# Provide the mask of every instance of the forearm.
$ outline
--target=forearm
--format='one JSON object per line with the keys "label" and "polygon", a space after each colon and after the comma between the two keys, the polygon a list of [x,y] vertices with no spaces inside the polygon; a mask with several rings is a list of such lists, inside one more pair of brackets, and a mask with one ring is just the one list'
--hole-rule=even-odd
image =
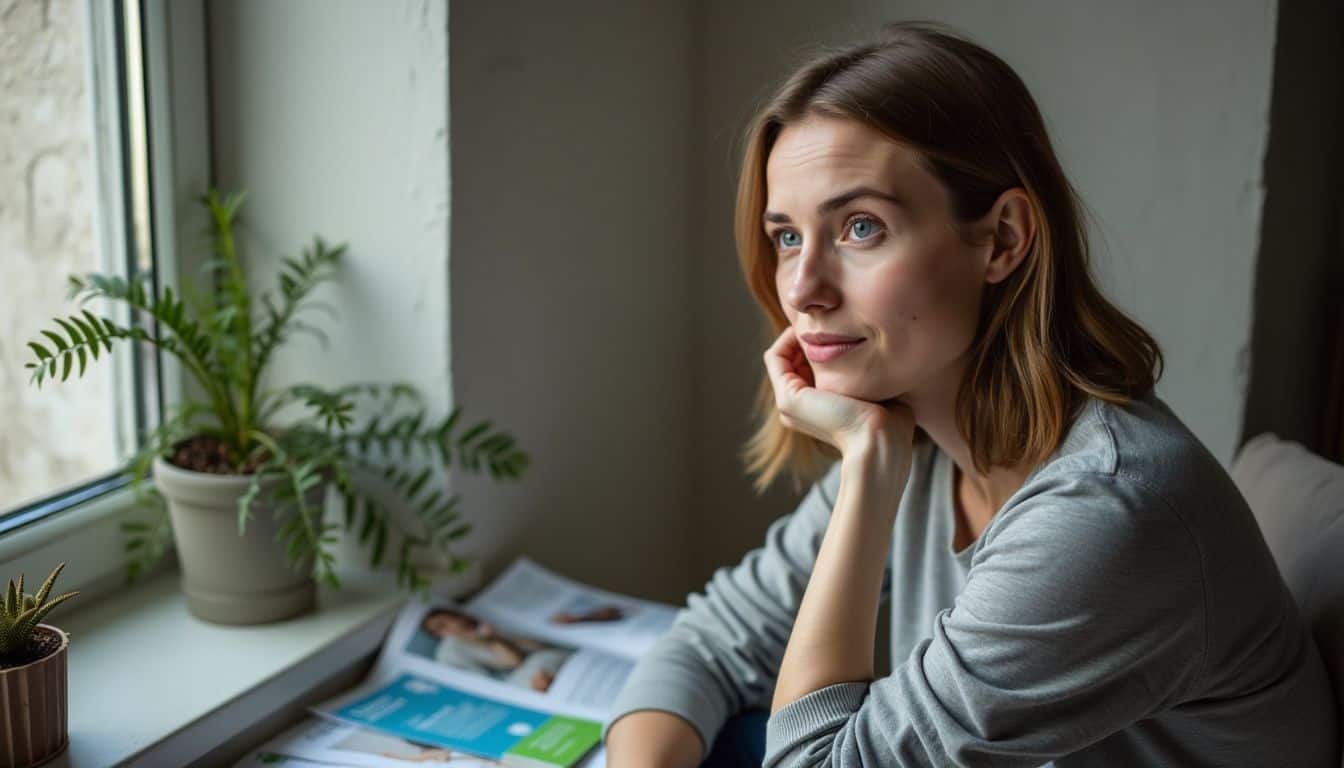
{"label": "forearm", "polygon": [[839,492],[782,661],[772,704],[772,713],[812,692],[836,683],[872,680],[874,671],[873,648],[882,578],[889,554],[892,524],[905,481],[892,453],[877,445],[854,452],[843,460]]}

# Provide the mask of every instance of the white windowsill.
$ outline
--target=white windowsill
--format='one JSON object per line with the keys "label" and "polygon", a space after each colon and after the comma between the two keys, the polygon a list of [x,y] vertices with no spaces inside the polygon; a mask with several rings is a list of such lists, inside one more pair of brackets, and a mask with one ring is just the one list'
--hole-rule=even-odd
{"label": "white windowsill", "polygon": [[293,708],[294,702],[310,703],[315,689],[363,664],[379,647],[407,593],[397,591],[391,577],[383,573],[343,572],[343,590],[320,589],[318,610],[305,616],[269,625],[236,628],[205,623],[190,615],[179,587],[180,574],[175,569],[53,621],[71,634],[69,657],[69,748],[51,766],[105,766],[130,761],[138,765],[184,765],[204,757],[211,764],[252,745],[229,742],[243,732],[271,732],[286,723],[266,722]]}

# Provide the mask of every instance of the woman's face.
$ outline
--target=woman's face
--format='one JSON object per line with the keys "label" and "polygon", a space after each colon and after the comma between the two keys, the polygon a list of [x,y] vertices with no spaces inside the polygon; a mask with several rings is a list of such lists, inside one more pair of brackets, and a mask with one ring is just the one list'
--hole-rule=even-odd
{"label": "woman's face", "polygon": [[765,230],[777,253],[776,285],[782,309],[799,336],[820,332],[862,338],[858,345],[832,359],[822,360],[818,349],[803,345],[818,388],[873,402],[904,396],[949,370],[968,349],[974,337],[990,246],[969,247],[954,230],[949,197],[940,182],[917,163],[916,153],[857,121],[825,117],[811,117],[783,128],[767,159]]}

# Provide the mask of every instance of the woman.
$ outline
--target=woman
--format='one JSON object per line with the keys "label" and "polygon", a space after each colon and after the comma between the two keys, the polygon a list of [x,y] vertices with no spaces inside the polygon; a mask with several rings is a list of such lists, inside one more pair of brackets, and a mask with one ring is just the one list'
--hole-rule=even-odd
{"label": "woman", "polygon": [[[771,525],[764,544],[734,569],[720,569],[629,677],[605,734],[611,766],[697,765],[731,716],[768,706],[762,751],[745,759],[772,766],[1123,765],[1200,766],[1337,765],[1337,718],[1321,661],[1247,507],[1222,467],[1153,392],[1163,361],[1154,339],[1104,299],[1091,280],[1078,201],[1053,152],[1039,111],[1019,77],[995,55],[928,23],[889,26],[881,41],[832,52],[800,68],[756,117],[750,129],[737,198],[737,244],[748,284],[774,330],[759,402],[762,424],[745,454],[762,490],[783,470],[821,476],[796,511]],[[875,681],[872,648],[879,602],[891,599],[893,672]],[[745,749],[719,738],[715,755]]]}
{"label": "woman", "polygon": [[558,671],[570,654],[567,650],[551,647],[532,639],[502,635],[490,624],[450,609],[436,608],[427,612],[421,622],[421,629],[438,640],[433,656],[436,662],[477,673],[540,692],[547,691]]}

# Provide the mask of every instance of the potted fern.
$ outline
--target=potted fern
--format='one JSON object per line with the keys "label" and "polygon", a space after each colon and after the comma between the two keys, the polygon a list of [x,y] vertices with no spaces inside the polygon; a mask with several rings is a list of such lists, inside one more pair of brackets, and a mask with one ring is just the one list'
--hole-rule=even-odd
{"label": "potted fern", "polygon": [[[318,236],[299,258],[283,259],[276,292],[252,296],[233,235],[243,195],[222,196],[213,189],[201,199],[209,214],[214,257],[206,266],[216,277],[209,291],[154,289],[148,277],[71,276],[71,297],[82,304],[100,298],[129,305],[134,321],[125,325],[86,309],[60,318],[30,344],[32,383],[83,374],[87,363],[111,352],[115,343],[146,343],[178,359],[201,393],[171,410],[147,436],[127,468],[140,497],[155,502],[166,496],[168,515],[157,502],[155,518],[125,523],[128,578],[134,581],[160,558],[171,535],[179,554],[188,606],[200,618],[218,623],[251,624],[283,619],[313,608],[317,581],[339,588],[335,552],[343,529],[376,567],[395,560],[398,585],[421,592],[430,584],[422,566],[423,558],[437,559],[450,572],[461,572],[471,563],[453,553],[453,544],[471,529],[457,511],[458,497],[436,488],[427,460],[479,472],[483,466],[496,479],[517,479],[529,463],[512,436],[484,420],[459,434],[460,407],[438,421],[429,419],[421,393],[406,383],[365,383],[332,388],[306,382],[264,390],[263,375],[278,348],[300,331],[327,338],[300,313],[329,307],[312,299],[315,288],[336,277],[345,246],[330,247]],[[324,502],[328,487],[334,487],[343,503],[336,520],[327,520]]]}
{"label": "potted fern", "polygon": [[39,622],[55,607],[78,595],[77,591],[50,598],[50,592],[65,563],[61,563],[52,571],[35,596],[24,593],[24,575],[9,581],[0,612],[0,701],[7,703],[0,711],[0,728],[4,735],[4,750],[0,752],[0,767],[15,768],[39,765],[59,755],[68,745],[68,716],[67,655],[69,636],[59,628]]}

